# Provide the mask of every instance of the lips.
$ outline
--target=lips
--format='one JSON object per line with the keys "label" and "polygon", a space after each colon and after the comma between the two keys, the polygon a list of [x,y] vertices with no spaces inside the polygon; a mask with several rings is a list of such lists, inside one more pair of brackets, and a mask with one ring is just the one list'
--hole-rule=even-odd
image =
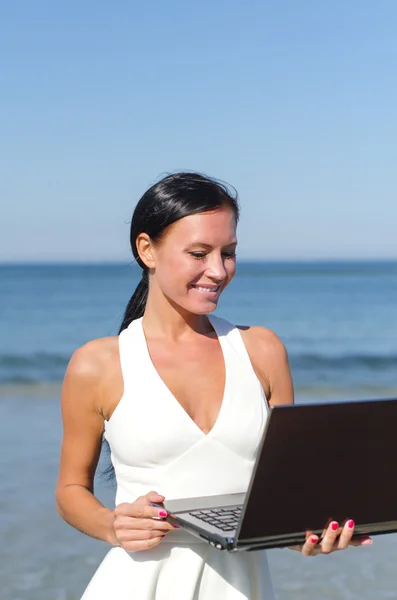
{"label": "lips", "polygon": [[211,285],[192,285],[191,287],[199,292],[203,294],[209,294],[214,295],[218,293],[221,287],[220,285],[215,286]]}

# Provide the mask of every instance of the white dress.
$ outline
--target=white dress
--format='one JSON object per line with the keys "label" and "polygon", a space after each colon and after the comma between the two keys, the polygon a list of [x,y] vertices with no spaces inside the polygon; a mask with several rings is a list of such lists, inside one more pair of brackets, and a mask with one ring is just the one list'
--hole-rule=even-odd
{"label": "white dress", "polygon": [[[130,502],[152,490],[172,499],[246,491],[268,411],[266,400],[261,386],[254,372],[239,330],[223,319],[211,316],[210,321],[218,336],[222,348],[226,370],[225,390],[220,412],[214,427],[208,434],[204,434],[169,391],[157,372],[150,358],[142,326],[142,319],[135,320],[119,337],[120,358],[124,382],[124,393],[110,420],[105,423],[105,436],[109,443],[117,482],[116,504]],[[161,544],[147,551],[129,553],[119,547],[112,548],[102,562],[85,591],[82,600],[275,600],[265,551],[230,553],[218,550],[182,530],[176,530],[167,534]]]}

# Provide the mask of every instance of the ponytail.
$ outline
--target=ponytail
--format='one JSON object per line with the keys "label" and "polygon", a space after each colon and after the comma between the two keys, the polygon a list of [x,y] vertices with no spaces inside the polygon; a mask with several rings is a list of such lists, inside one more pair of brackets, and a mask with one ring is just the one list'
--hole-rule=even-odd
{"label": "ponytail", "polygon": [[140,281],[126,307],[122,323],[119,330],[120,333],[129,326],[132,321],[143,316],[147,302],[148,292],[148,273],[146,269],[144,269],[142,275],[141,281]]}

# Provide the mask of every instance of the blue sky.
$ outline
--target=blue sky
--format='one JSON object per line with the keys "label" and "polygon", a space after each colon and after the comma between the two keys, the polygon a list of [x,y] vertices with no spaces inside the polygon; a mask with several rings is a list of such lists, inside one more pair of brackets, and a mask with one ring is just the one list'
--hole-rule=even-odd
{"label": "blue sky", "polygon": [[239,234],[239,257],[260,259],[397,258],[397,35],[397,3],[393,0],[336,0],[222,1],[114,2],[70,0],[62,3],[26,0],[2,5],[0,18],[1,128],[3,158],[0,162],[0,261],[130,260],[128,223],[134,206],[145,189],[166,172],[184,169],[197,170],[233,183],[239,192],[242,212]]}

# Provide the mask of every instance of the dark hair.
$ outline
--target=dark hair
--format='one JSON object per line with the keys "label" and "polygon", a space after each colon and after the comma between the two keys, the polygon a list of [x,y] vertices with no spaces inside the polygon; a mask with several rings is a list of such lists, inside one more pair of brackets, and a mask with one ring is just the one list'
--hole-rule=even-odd
{"label": "dark hair", "polygon": [[224,183],[197,173],[181,172],[166,176],[146,191],[136,206],[132,217],[130,233],[130,242],[133,255],[136,261],[143,270],[142,278],[130,300],[126,308],[124,316],[119,332],[127,328],[130,323],[144,314],[148,293],[148,274],[146,266],[141,260],[137,252],[136,243],[137,236],[141,233],[147,233],[153,242],[158,242],[170,226],[178,220],[191,215],[209,211],[225,206],[233,210],[237,223],[239,216],[239,210],[236,190]]}
{"label": "dark hair", "polygon": [[[133,320],[143,316],[147,302],[149,281],[147,268],[138,255],[136,244],[136,239],[140,233],[147,233],[153,242],[158,242],[172,224],[184,217],[217,209],[225,206],[233,210],[237,223],[239,216],[239,210],[236,190],[225,183],[205,176],[201,174],[189,172],[181,172],[166,176],[146,191],[137,204],[132,217],[130,232],[130,242],[133,255],[137,263],[143,270],[141,280],[127,305],[119,333],[128,327]],[[109,444],[103,435],[102,442],[102,449],[104,456],[105,468],[101,470],[102,474],[110,483],[115,484],[115,478],[114,469],[111,461]]]}

